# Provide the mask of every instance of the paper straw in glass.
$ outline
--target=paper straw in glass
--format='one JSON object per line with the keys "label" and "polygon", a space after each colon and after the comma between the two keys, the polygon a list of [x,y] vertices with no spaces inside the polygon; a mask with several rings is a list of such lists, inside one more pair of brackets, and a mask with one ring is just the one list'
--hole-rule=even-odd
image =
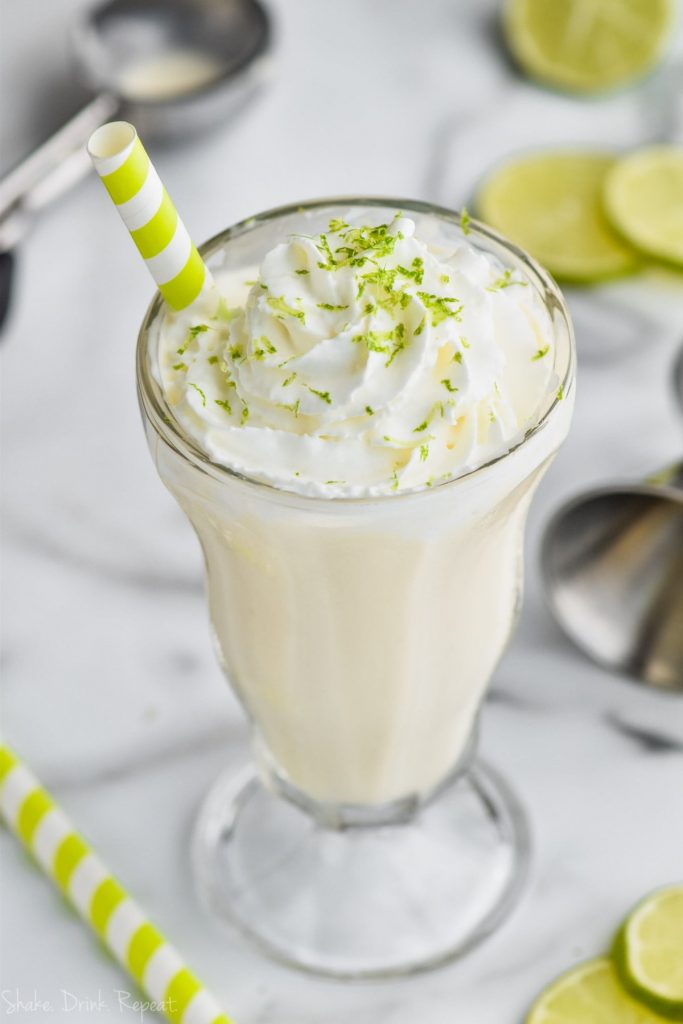
{"label": "paper straw in glass", "polygon": [[104,124],[91,135],[87,148],[94,166],[164,298],[171,308],[178,311],[193,305],[203,292],[213,286],[212,276],[191,239],[136,132],[135,126],[123,121]]}

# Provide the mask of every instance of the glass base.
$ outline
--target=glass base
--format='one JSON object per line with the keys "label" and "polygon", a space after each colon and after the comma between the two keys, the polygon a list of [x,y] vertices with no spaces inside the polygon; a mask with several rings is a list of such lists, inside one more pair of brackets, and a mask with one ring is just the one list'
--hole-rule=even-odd
{"label": "glass base", "polygon": [[239,778],[223,774],[210,791],[200,811],[193,842],[194,866],[202,900],[211,914],[235,925],[272,957],[303,970],[340,978],[374,978],[401,975],[428,969],[465,953],[499,926],[518,898],[529,861],[529,838],[525,817],[513,794],[494,770],[477,761],[407,820],[389,824],[336,829],[323,827],[297,806],[271,792],[251,770]]}

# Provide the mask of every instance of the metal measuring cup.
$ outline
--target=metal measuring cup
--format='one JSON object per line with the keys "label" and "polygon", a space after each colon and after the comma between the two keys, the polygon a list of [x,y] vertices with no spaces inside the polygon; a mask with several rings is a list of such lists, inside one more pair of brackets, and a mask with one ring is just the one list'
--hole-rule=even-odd
{"label": "metal measuring cup", "polygon": [[[586,654],[599,663],[632,676],[644,683],[683,693],[683,462],[679,462],[640,483],[608,486],[580,495],[560,508],[546,528],[541,551],[542,572],[550,607],[561,628]],[[683,411],[683,349],[674,367],[674,385]]]}
{"label": "metal measuring cup", "polygon": [[[71,42],[78,76],[93,94],[92,101],[0,181],[0,296],[8,298],[13,248],[27,230],[34,214],[86,174],[90,166],[85,147],[89,135],[102,123],[117,116],[133,121],[146,138],[177,140],[206,129],[239,109],[267,74],[271,37],[270,18],[259,0],[108,0],[87,11],[71,28]],[[195,55],[194,76],[179,80],[177,54]],[[140,71],[148,66],[147,89],[140,85]],[[166,75],[165,82],[157,77],[157,89],[150,89],[150,75]],[[0,323],[5,314],[0,300]]]}

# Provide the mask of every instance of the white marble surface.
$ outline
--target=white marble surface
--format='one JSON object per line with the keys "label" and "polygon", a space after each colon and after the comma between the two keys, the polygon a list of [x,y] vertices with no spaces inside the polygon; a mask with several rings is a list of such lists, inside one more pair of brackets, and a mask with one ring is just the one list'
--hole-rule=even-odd
{"label": "white marble surface", "polygon": [[[464,960],[426,976],[403,982],[345,985],[304,977],[266,961],[235,934],[222,932],[197,908],[188,865],[188,837],[198,801],[221,767],[242,764],[248,755],[245,725],[215,663],[210,649],[198,548],[181,515],[156,478],[140,429],[133,379],[134,336],[152,288],[94,175],[42,218],[21,251],[13,319],[4,341],[4,731],[123,880],[222,1000],[238,1024],[344,1021],[515,1024],[542,983],[572,962],[602,950],[624,910],[645,891],[683,874],[683,702],[636,687],[591,665],[562,638],[544,606],[536,567],[539,530],[559,500],[596,481],[639,475],[681,453],[681,424],[670,383],[671,364],[683,334],[683,283],[664,274],[570,294],[582,367],[574,431],[542,486],[531,517],[527,560],[528,590],[521,626],[494,680],[483,722],[483,750],[515,785],[529,810],[534,834],[533,874],[518,909],[496,935]],[[497,47],[494,0],[345,0],[277,0],[278,38],[276,82],[236,122],[184,150],[154,151],[157,166],[196,238],[269,205],[322,194],[366,192],[463,203],[479,175],[511,149],[558,141],[627,145],[657,134],[664,119],[655,104],[663,78],[613,100],[585,103],[543,92],[517,79]],[[16,1018],[121,1020],[114,991],[131,986],[7,835],[3,834],[2,990],[28,1001],[35,990],[54,1010],[17,1013]],[[83,0],[4,0],[2,82],[5,166],[34,144],[76,99],[67,81],[66,21]],[[63,990],[108,1004],[91,1013],[62,1007]]]}

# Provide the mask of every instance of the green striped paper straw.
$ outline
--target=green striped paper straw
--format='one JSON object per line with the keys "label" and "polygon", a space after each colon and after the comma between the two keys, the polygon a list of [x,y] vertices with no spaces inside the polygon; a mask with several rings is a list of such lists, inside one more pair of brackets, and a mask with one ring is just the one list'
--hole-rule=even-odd
{"label": "green striped paper straw", "polygon": [[87,148],[94,166],[164,298],[174,310],[182,310],[193,304],[204,288],[214,285],[211,274],[190,237],[132,125],[122,120],[101,125],[90,137]]}
{"label": "green striped paper straw", "polygon": [[148,920],[140,908],[111,874],[29,770],[7,746],[0,746],[0,813],[8,827],[12,830],[81,916],[146,993],[153,1003],[162,1004],[166,1018],[174,1024],[232,1024],[214,999],[186,966],[177,952]]}

